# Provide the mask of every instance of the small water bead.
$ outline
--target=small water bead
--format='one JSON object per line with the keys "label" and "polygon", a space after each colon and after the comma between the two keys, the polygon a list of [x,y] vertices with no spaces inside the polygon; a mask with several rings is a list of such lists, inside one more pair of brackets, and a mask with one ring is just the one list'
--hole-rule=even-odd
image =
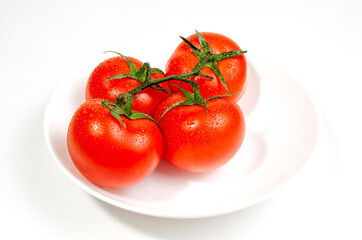
{"label": "small water bead", "polygon": [[213,115],[210,122],[209,121],[210,127],[218,128],[223,126],[227,124],[227,118],[222,114],[216,114],[214,115]]}
{"label": "small water bead", "polygon": [[103,130],[102,125],[100,122],[92,122],[89,126],[89,131],[92,136],[99,136],[103,134]]}
{"label": "small water bead", "polygon": [[133,136],[133,141],[136,147],[137,146],[139,148],[144,147],[142,146],[147,146],[149,144],[149,140],[146,136],[139,134],[137,134]]}
{"label": "small water bead", "polygon": [[189,120],[187,121],[187,125],[190,125],[191,126],[196,124],[196,120],[194,119]]}
{"label": "small water bead", "polygon": [[195,129],[197,129],[197,128],[200,124],[201,123],[197,120],[192,118],[185,121],[187,122],[184,122],[184,128],[187,129],[188,129],[188,131]]}

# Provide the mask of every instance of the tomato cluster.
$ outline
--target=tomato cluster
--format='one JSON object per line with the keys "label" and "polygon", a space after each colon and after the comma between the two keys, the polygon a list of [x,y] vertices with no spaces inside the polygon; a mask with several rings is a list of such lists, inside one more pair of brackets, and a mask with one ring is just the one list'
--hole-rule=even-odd
{"label": "tomato cluster", "polygon": [[230,160],[241,146],[245,133],[245,120],[237,101],[245,91],[247,66],[243,53],[236,43],[225,36],[214,33],[195,33],[180,44],[167,62],[165,74],[160,70],[138,60],[118,53],[119,56],[108,59],[97,66],[90,75],[85,90],[86,102],[79,107],[73,116],[69,125],[67,139],[68,151],[75,166],[88,180],[102,187],[123,188],[136,184],[151,174],[163,158],[174,166],[182,170],[195,173],[206,172],[216,169]]}

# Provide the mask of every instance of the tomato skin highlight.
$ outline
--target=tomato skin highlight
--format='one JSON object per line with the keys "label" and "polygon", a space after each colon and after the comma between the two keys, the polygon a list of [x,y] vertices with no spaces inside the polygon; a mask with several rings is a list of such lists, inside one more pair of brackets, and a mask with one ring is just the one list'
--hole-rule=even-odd
{"label": "tomato skin highlight", "polygon": [[[176,167],[184,171],[196,173],[208,172],[220,167],[230,160],[236,153],[242,144],[245,134],[245,121],[240,107],[236,104],[229,101],[224,98],[217,98],[206,103],[209,112],[209,116],[203,107],[198,105],[190,106],[181,106],[174,108],[167,112],[159,122],[164,141],[164,147],[163,158]],[[175,94],[164,101],[155,112],[155,119],[158,120],[166,109],[170,106],[178,102],[186,100],[183,95]]]}
{"label": "tomato skin highlight", "polygon": [[[131,78],[115,79],[107,81],[106,80],[116,75],[129,73],[130,71],[127,61],[123,58],[118,56],[106,60],[99,64],[92,72],[87,82],[85,94],[86,100],[97,98],[101,98],[113,102],[119,94],[128,92],[141,84],[139,81]],[[148,88],[135,95],[135,97],[132,110],[142,112],[152,117],[157,107],[168,95],[161,91]],[[142,62],[132,57],[128,57],[138,70],[142,66]],[[152,78],[157,79],[164,77],[163,74],[156,73],[151,75]],[[167,88],[168,83],[161,83],[160,86]]]}
{"label": "tomato skin highlight", "polygon": [[[242,96],[247,86],[247,63],[244,55],[240,55],[235,57],[223,60],[217,63],[219,69],[224,78],[229,90],[230,94],[236,94],[228,99],[237,102]],[[199,61],[190,48],[186,43],[182,42],[178,46],[167,62],[165,69],[165,75],[168,76],[186,73],[191,71]],[[211,79],[199,76],[190,78],[199,84],[199,88],[201,93],[204,98],[208,98],[213,96],[229,94],[227,91],[222,83],[213,71],[210,68],[206,67],[201,70],[201,73],[214,77],[214,79]],[[209,44],[214,54],[217,54],[237,50],[241,50],[239,46],[231,39],[221,34],[207,32],[203,32],[202,35]],[[169,82],[169,83],[180,87],[192,93],[192,88],[190,84],[184,83],[174,80]],[[193,45],[200,49],[201,47],[196,34],[193,34],[187,38]],[[180,93],[180,90],[172,86],[171,85],[172,93]]]}
{"label": "tomato skin highlight", "polygon": [[70,156],[77,169],[90,181],[99,186],[111,188],[124,188],[136,184],[152,173],[157,166],[161,158],[163,149],[163,144],[162,135],[156,123],[147,119],[130,120],[122,115],[120,115],[125,125],[125,127],[116,119],[110,113],[110,111],[101,105],[103,99],[91,99],[82,104],[77,110],[72,118],[68,129],[67,140],[67,144]]}

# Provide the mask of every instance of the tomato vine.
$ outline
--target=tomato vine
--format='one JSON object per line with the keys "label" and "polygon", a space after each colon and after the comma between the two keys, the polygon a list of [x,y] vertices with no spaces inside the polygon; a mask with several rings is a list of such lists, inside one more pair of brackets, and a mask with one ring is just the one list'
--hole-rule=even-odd
{"label": "tomato vine", "polygon": [[[149,87],[168,93],[166,89],[162,88],[159,84],[167,81],[176,80],[190,84],[192,86],[193,94],[183,89],[176,86],[183,94],[186,100],[175,104],[169,107],[163,114],[160,119],[171,109],[180,106],[202,105],[208,113],[206,102],[216,98],[231,96],[235,94],[229,94],[228,87],[223,76],[218,68],[217,63],[223,60],[247,53],[247,51],[236,50],[217,54],[213,53],[210,46],[203,36],[196,30],[197,37],[200,43],[201,49],[198,48],[185,38],[184,37],[180,37],[192,50],[193,54],[197,57],[199,61],[191,71],[186,73],[175,75],[171,75],[166,77],[155,79],[151,78],[151,74],[156,73],[164,73],[159,68],[151,68],[148,62],[144,63],[138,70],[129,58],[116,51],[105,51],[108,52],[116,53],[127,61],[130,71],[129,73],[116,75],[106,80],[107,81],[115,79],[132,78],[141,82],[142,84],[126,93],[119,94],[113,102],[106,100],[102,100],[102,105],[111,111],[111,115],[115,117],[124,126],[125,126],[119,114],[125,115],[128,119],[140,119],[142,118],[149,119],[157,123],[152,117],[144,113],[132,111],[132,105],[134,97],[136,94]],[[200,92],[198,83],[189,78],[199,76],[211,79],[214,77],[201,73],[201,70],[205,67],[210,68],[220,80],[228,94],[224,95],[218,95],[205,99],[202,96]]]}

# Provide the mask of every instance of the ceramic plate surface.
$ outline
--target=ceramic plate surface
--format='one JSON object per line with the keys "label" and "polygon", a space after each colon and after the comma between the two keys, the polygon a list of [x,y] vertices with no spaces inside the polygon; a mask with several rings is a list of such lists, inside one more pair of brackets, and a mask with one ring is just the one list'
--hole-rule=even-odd
{"label": "ceramic plate surface", "polygon": [[246,118],[246,134],[244,142],[238,153],[224,166],[212,172],[203,174],[194,174],[183,172],[173,167],[163,160],[155,171],[146,179],[137,185],[124,189],[108,189],[99,187],[91,183],[79,173],[73,164],[67,150],[66,141],[67,128],[73,114],[80,104],[84,103],[84,95],[87,79],[91,71],[100,61],[96,60],[90,62],[89,66],[79,67],[72,77],[64,81],[53,95],[46,110],[44,122],[44,131],[47,144],[54,159],[67,176],[83,189],[92,195],[115,206],[135,212],[148,215],[171,218],[198,218],[219,215],[239,210],[255,204],[269,197],[282,185],[298,172],[310,155],[316,143],[318,132],[318,119],[314,105],[302,87],[292,78],[279,69],[269,64],[249,61],[248,88],[239,104],[243,110]]}

